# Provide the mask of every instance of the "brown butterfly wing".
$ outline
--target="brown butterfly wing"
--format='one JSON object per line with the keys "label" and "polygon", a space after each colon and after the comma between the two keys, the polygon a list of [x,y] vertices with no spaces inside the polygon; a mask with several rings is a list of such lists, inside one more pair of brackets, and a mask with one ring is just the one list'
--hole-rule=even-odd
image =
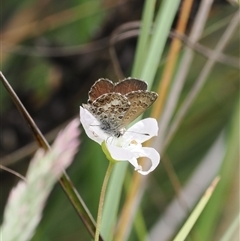
{"label": "brown butterfly wing", "polygon": [[123,94],[124,95],[133,91],[142,90],[144,91],[147,90],[147,83],[141,80],[133,78],[127,78],[117,83],[116,84],[114,88],[114,92]]}
{"label": "brown butterfly wing", "polygon": [[158,96],[158,94],[154,92],[150,91],[134,91],[125,95],[131,104],[130,108],[129,108],[124,117],[123,126],[127,126],[129,124],[139,116],[154,103]]}
{"label": "brown butterfly wing", "polygon": [[114,86],[113,82],[107,79],[102,79],[104,78],[97,80],[91,88],[89,92],[89,96],[88,103],[90,103],[90,104],[103,94],[110,93],[113,91]]}
{"label": "brown butterfly wing", "polygon": [[102,95],[98,98],[91,104],[83,105],[86,109],[92,113],[100,122],[101,123],[100,127],[107,133],[113,135],[118,134],[122,126],[123,119],[131,104],[130,103],[127,98],[119,93],[108,93]]}

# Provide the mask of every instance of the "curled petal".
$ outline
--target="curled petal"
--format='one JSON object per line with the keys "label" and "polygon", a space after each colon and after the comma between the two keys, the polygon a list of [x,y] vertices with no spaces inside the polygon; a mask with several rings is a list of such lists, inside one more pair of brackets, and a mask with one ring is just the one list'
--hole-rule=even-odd
{"label": "curled petal", "polygon": [[139,171],[138,172],[142,170],[142,168],[138,163],[137,158],[134,157],[134,158],[128,160],[130,164],[131,164],[135,167],[135,171]]}
{"label": "curled petal", "polygon": [[151,138],[154,136],[157,136],[158,132],[158,125],[156,119],[152,118],[147,118],[138,122],[129,128],[124,134],[124,138],[129,138],[137,140],[140,143],[142,143]]}
{"label": "curled petal", "polygon": [[[134,165],[136,171],[137,170],[140,174],[145,175],[146,175],[153,171],[158,165],[160,161],[160,156],[158,152],[153,148],[147,147],[140,147],[142,148],[138,148],[138,155],[137,157],[147,157],[151,162],[151,166],[147,171],[143,171],[140,165],[135,165],[133,164],[137,162],[134,160],[129,160],[129,162],[133,165]],[[136,157],[134,158],[136,159]]]}

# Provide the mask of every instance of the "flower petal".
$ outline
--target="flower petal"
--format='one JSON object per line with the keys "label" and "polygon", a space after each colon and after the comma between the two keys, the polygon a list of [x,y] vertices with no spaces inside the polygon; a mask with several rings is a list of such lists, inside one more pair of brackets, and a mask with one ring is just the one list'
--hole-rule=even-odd
{"label": "flower petal", "polygon": [[103,140],[104,140],[108,137],[107,136],[100,128],[100,124],[98,120],[87,110],[80,106],[80,121],[88,137],[98,143],[101,144]]}
{"label": "flower petal", "polygon": [[157,136],[158,132],[158,124],[155,118],[147,118],[138,122],[132,126],[125,132],[123,137],[127,139],[130,138],[134,140],[137,140],[138,143],[142,143],[151,138],[154,136]]}
{"label": "flower petal", "polygon": [[133,158],[134,158],[134,153],[131,151],[127,149],[110,144],[106,142],[106,145],[110,154],[114,160],[121,161],[128,161]]}
{"label": "flower petal", "polygon": [[146,157],[150,160],[152,165],[151,166],[147,171],[142,171],[142,167],[139,165],[134,165],[135,162],[136,164],[136,161],[134,160],[129,160],[129,161],[135,168],[140,174],[145,175],[146,175],[153,171],[158,165],[160,161],[160,156],[158,152],[153,148],[147,147],[140,147],[142,148],[138,148],[138,152],[135,158],[135,159],[139,157]]}
{"label": "flower petal", "polygon": [[131,164],[135,167],[135,171],[136,171],[140,172],[138,171],[143,169],[142,168],[138,163],[137,158],[134,157],[134,158],[128,160],[130,164]]}

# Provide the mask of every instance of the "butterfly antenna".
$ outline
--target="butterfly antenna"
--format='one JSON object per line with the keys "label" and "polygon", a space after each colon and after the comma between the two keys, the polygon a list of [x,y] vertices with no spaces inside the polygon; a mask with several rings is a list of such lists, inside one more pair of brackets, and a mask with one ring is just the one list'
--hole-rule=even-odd
{"label": "butterfly antenna", "polygon": [[133,133],[141,135],[150,136],[150,134],[146,133],[142,133],[131,131],[125,131],[128,132]]}

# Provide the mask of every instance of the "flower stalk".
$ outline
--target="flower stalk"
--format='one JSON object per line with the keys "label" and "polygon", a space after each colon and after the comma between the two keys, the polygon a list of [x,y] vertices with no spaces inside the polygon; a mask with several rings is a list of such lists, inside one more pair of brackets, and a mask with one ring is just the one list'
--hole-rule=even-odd
{"label": "flower stalk", "polygon": [[110,161],[109,162],[109,163],[104,179],[101,191],[99,203],[98,209],[97,220],[96,228],[95,237],[94,241],[99,241],[100,227],[101,223],[102,215],[104,200],[106,192],[106,190],[109,178],[113,168],[114,162]]}

